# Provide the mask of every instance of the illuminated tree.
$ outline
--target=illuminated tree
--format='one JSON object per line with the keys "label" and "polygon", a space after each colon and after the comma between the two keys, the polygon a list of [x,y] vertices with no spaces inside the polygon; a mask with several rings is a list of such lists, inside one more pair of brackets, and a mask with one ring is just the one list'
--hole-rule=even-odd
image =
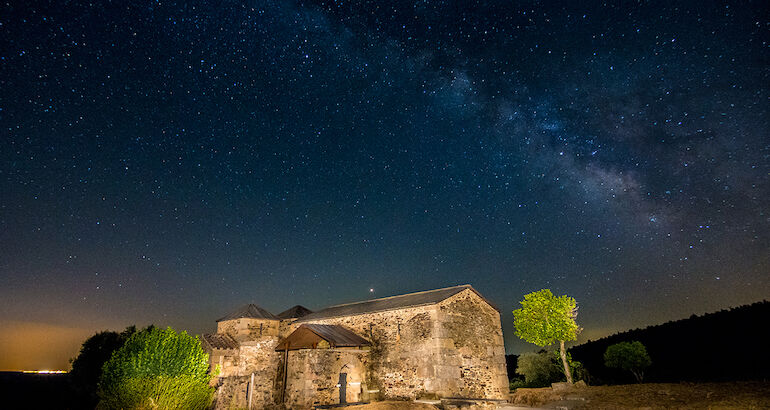
{"label": "illuminated tree", "polygon": [[605,366],[612,368],[617,368],[631,372],[640,384],[644,376],[644,370],[651,365],[651,360],[644,345],[637,340],[632,342],[623,342],[612,345],[607,348],[604,354],[604,358]]}
{"label": "illuminated tree", "polygon": [[187,409],[206,409],[212,403],[214,390],[209,384],[210,376],[208,372],[208,356],[203,350],[198,339],[189,335],[185,332],[177,333],[172,328],[162,329],[154,328],[137,333],[130,337],[120,349],[116,351],[108,362],[104,365],[99,385],[99,408],[143,409],[148,408]]}
{"label": "illuminated tree", "polygon": [[515,330],[515,335],[528,342],[543,347],[551,345],[558,341],[560,345],[560,355],[564,369],[564,373],[568,383],[573,384],[572,377],[567,358],[565,347],[565,341],[575,340],[580,330],[575,320],[577,315],[577,305],[575,299],[567,296],[554,296],[549,289],[544,289],[524,295],[524,300],[519,303],[523,306],[513,311]]}

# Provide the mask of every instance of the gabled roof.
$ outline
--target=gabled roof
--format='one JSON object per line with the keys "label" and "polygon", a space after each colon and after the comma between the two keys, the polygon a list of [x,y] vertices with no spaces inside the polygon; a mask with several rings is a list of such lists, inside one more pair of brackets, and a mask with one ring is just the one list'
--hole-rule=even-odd
{"label": "gabled roof", "polygon": [[354,315],[382,311],[412,307],[436,304],[467,289],[474,292],[493,308],[497,310],[495,306],[490,303],[474,289],[469,285],[461,285],[452,287],[406,294],[371,300],[332,306],[307,315],[299,319],[298,322],[303,322],[334,317]]}
{"label": "gabled roof", "polygon": [[238,349],[238,342],[234,338],[227,334],[203,334],[201,337],[204,343],[212,349]]}
{"label": "gabled roof", "polygon": [[292,350],[307,348],[316,348],[321,339],[327,341],[332,348],[341,347],[352,347],[369,346],[370,342],[342,326],[337,325],[303,324],[288,336],[279,342],[275,350],[282,351],[287,349]]}
{"label": "gabled roof", "polygon": [[228,320],[243,318],[268,319],[271,320],[279,320],[276,316],[264,309],[254,304],[249,304],[240,307],[236,310],[229,314],[217,320],[217,322]]}
{"label": "gabled roof", "polygon": [[300,305],[296,305],[276,315],[280,319],[284,319],[299,318],[314,312]]}

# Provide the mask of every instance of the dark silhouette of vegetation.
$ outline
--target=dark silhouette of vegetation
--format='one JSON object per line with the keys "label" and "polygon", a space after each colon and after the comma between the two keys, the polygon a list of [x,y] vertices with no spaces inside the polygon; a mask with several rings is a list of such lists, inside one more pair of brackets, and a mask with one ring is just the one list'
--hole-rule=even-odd
{"label": "dark silhouette of vegetation", "polygon": [[82,345],[78,356],[72,360],[72,368],[69,374],[78,402],[82,404],[83,408],[94,408],[98,402],[97,385],[102,372],[102,367],[110,358],[115,351],[122,347],[126,340],[137,331],[135,326],[129,326],[123,332],[103,331],[95,334],[87,339]]}
{"label": "dark silhouette of vegetation", "polygon": [[141,409],[150,408],[202,410],[208,408],[213,400],[214,388],[208,385],[211,377],[208,371],[208,356],[201,347],[200,340],[184,332],[178,333],[171,328],[163,329],[154,328],[135,333],[112,356],[104,365],[99,383],[99,409]]}
{"label": "dark silhouette of vegetation", "polygon": [[639,383],[643,382],[644,374],[644,370],[651,365],[651,360],[643,344],[637,340],[632,342],[622,342],[611,345],[607,348],[604,354],[604,358],[605,366],[612,368],[617,368],[631,372]]}
{"label": "dark silhouette of vegetation", "polygon": [[764,324],[770,316],[770,302],[764,301],[752,304],[699,316],[693,315],[689,318],[649,327],[627,331],[571,348],[572,356],[583,363],[594,379],[594,384],[617,383],[626,383],[634,381],[632,375],[619,369],[607,368],[604,364],[604,353],[610,345],[622,342],[639,341],[644,345],[653,362],[644,374],[647,382],[707,382],[757,380],[770,380],[770,356],[767,352],[767,338]]}
{"label": "dark silhouette of vegetation", "polygon": [[[536,353],[524,353],[521,355],[506,355],[506,362],[511,390],[522,387],[533,388],[550,386],[552,383],[565,381],[566,377],[563,371],[561,357],[559,351],[549,351],[542,349]],[[575,380],[580,380],[589,381],[589,375],[580,362],[573,361],[569,352],[566,354],[569,367]]]}
{"label": "dark silhouette of vegetation", "polygon": [[565,377],[557,356],[552,352],[542,350],[537,353],[524,353],[519,358],[516,370],[516,374],[523,376],[527,387],[541,387],[550,386],[551,383],[563,381]]}
{"label": "dark silhouette of vegetation", "polygon": [[506,364],[506,368],[509,379],[515,379],[516,370],[518,362],[520,355],[510,354],[505,355]]}

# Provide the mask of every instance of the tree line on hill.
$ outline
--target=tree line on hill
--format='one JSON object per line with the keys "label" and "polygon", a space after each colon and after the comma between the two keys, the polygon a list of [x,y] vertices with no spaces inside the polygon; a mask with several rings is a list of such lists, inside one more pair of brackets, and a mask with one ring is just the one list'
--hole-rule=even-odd
{"label": "tree line on hill", "polygon": [[[770,355],[767,348],[766,324],[770,315],[770,302],[764,301],[752,304],[670,322],[641,329],[630,330],[576,346],[569,349],[572,360],[580,362],[586,371],[591,384],[609,384],[632,383],[637,381],[631,372],[606,366],[604,355],[608,347],[623,342],[640,342],[646,348],[652,363],[644,370],[644,382],[709,382],[755,380],[770,380]],[[515,378],[518,356],[508,355],[507,360],[509,377]]]}

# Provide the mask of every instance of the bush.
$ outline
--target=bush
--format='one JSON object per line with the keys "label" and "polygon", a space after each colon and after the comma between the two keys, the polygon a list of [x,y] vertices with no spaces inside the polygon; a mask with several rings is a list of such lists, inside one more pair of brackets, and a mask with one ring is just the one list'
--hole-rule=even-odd
{"label": "bush", "polygon": [[509,390],[513,392],[514,391],[519,388],[524,388],[533,387],[529,385],[528,385],[524,379],[519,377],[512,379],[509,380]]}
{"label": "bush", "polygon": [[537,353],[524,353],[518,359],[516,373],[524,376],[525,386],[517,386],[520,387],[541,387],[548,386],[552,383],[561,381],[565,378],[559,362],[556,360],[559,356],[543,350]]}
{"label": "bush", "polygon": [[151,377],[135,377],[126,379],[118,389],[112,389],[113,394],[108,400],[103,399],[99,404],[99,408],[144,409],[206,409],[211,404],[213,396],[213,388],[188,375],[172,377],[165,376]]}
{"label": "bush", "polygon": [[[543,387],[548,386],[552,383],[564,381],[565,377],[563,369],[560,355],[558,351],[548,352],[544,349],[537,353],[525,353],[518,357],[516,373],[525,377],[523,378],[512,378],[509,382],[509,386],[511,390],[523,387]],[[582,380],[589,382],[589,376],[588,372],[580,362],[572,360],[571,356],[568,351],[566,354],[568,364],[575,380]]]}
{"label": "bush", "polygon": [[164,330],[155,328],[143,331],[132,335],[104,366],[99,385],[99,408],[108,409],[148,409],[152,408],[175,409],[205,409],[210,405],[213,399],[214,388],[208,385],[211,376],[208,373],[208,355],[202,350],[199,339],[190,336],[185,332],[177,333],[171,328]]}

